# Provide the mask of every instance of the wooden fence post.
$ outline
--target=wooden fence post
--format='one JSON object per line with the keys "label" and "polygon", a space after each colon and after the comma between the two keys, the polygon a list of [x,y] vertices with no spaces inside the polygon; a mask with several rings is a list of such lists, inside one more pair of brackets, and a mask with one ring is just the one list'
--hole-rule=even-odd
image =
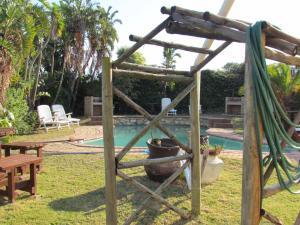
{"label": "wooden fence post", "polygon": [[252,71],[252,66],[250,58],[249,48],[250,46],[246,45],[245,64],[245,85],[244,124],[244,139],[243,162],[243,169],[242,192],[242,198],[241,221],[241,225],[258,225],[260,221],[261,188],[260,173],[260,163],[259,159],[257,142],[256,131],[255,119],[254,100],[254,91]]}
{"label": "wooden fence post", "polygon": [[191,178],[192,180],[192,191],[191,189],[192,197],[192,212],[193,216],[197,216],[200,214],[201,196],[201,177],[200,154],[200,114],[199,116],[200,110],[200,73],[196,73],[193,75],[196,84],[195,88],[190,92],[190,96],[191,126],[191,146],[193,154],[193,158],[191,162],[192,174]]}
{"label": "wooden fence post", "polygon": [[103,128],[104,148],[105,170],[105,190],[106,212],[106,225],[117,225],[117,211],[116,200],[117,202],[116,193],[116,174],[115,155],[113,133],[113,97],[112,90],[113,86],[112,81],[112,71],[110,58],[104,56],[102,66],[102,90],[103,112]]}

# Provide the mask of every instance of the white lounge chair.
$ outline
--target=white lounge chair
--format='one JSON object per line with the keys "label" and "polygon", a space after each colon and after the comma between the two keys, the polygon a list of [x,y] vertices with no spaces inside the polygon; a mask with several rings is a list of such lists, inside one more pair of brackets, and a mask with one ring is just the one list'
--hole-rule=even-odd
{"label": "white lounge chair", "polygon": [[59,120],[66,120],[70,122],[70,124],[77,124],[79,126],[80,119],[76,118],[73,118],[71,117],[72,113],[66,113],[63,106],[60,104],[55,104],[51,106],[52,110],[55,115],[57,115]]}
{"label": "white lounge chair", "polygon": [[63,126],[70,126],[70,122],[67,120],[61,120],[56,116],[52,116],[52,114],[49,106],[47,105],[39,105],[37,108],[38,115],[40,124],[39,128],[43,126],[45,128],[46,132],[51,128],[55,128],[59,129]]}
{"label": "white lounge chair", "polygon": [[[171,103],[171,99],[169,98],[162,98],[161,101],[161,111],[162,111]],[[169,115],[175,115],[177,114],[177,110],[176,109],[172,109],[166,114]]]}

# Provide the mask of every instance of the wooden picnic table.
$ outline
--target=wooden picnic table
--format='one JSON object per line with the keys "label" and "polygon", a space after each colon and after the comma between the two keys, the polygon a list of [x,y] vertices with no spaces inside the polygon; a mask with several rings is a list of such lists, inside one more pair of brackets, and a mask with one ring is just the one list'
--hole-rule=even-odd
{"label": "wooden picnic table", "polygon": [[[2,175],[2,179],[0,179],[0,186],[6,186],[6,190],[0,190],[0,194],[8,197],[10,202],[14,202],[17,194],[16,191],[17,189],[29,192],[31,195],[35,195],[37,190],[36,185],[36,171],[37,171],[36,167],[42,162],[42,158],[31,155],[19,154],[3,158],[0,159],[0,175]],[[29,180],[20,180],[18,174],[16,173],[17,169],[26,166],[30,166],[30,176]]]}
{"label": "wooden picnic table", "polygon": [[[20,154],[26,154],[27,151],[31,150],[35,150],[36,152],[37,157],[41,157],[42,159],[43,155],[42,150],[45,145],[44,143],[34,142],[14,142],[12,143],[7,144],[3,144],[2,143],[1,148],[5,150],[5,157],[7,157],[11,155],[11,151],[14,150],[19,150],[20,152]],[[39,164],[38,169],[41,170],[41,166]],[[1,157],[1,150],[0,152],[0,159]]]}

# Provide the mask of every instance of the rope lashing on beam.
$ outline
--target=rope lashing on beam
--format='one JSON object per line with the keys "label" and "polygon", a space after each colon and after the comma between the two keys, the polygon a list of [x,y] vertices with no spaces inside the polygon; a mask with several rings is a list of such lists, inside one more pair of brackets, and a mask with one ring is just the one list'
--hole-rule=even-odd
{"label": "rope lashing on beam", "polygon": [[[262,26],[263,22],[258,22],[254,25],[249,27],[247,31],[246,43],[250,53],[250,56],[253,80],[254,92],[254,108],[256,113],[255,117],[256,123],[256,130],[258,150],[258,154],[260,158],[261,182],[261,190],[263,190],[263,168],[273,160],[276,171],[278,180],[281,187],[292,193],[299,194],[300,190],[295,191],[291,190],[291,186],[299,182],[300,180],[300,165],[296,166],[290,163],[284,154],[284,150],[281,145],[281,140],[283,140],[296,151],[300,149],[300,143],[294,141],[289,135],[285,129],[284,123],[295,127],[299,127],[299,124],[293,123],[287,115],[278,101],[272,88],[270,78],[267,72],[267,67],[262,42]],[[261,121],[265,137],[268,143],[270,151],[269,155],[263,159],[262,154],[262,146],[261,133],[259,127],[260,120]]]}

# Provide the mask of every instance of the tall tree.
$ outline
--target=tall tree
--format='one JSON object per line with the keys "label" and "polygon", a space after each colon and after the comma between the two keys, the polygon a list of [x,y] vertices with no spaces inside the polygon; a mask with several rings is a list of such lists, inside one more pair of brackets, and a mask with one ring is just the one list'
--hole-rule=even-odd
{"label": "tall tree", "polygon": [[61,10],[63,14],[66,27],[63,37],[64,52],[63,61],[63,69],[61,74],[59,83],[54,101],[57,101],[61,91],[64,78],[64,75],[67,75],[69,90],[69,106],[73,108],[76,101],[77,92],[81,78],[89,73],[93,77],[98,75],[101,70],[101,62],[104,55],[113,49],[114,43],[117,39],[117,32],[114,27],[115,23],[119,23],[122,21],[114,18],[118,11],[111,12],[111,7],[106,10],[89,0],[62,0],[60,3]]}
{"label": "tall tree", "polygon": [[[163,51],[163,56],[164,60],[162,64],[163,66],[167,68],[174,69],[176,68],[176,58],[181,58],[181,55],[178,53],[177,53],[175,48],[167,48],[165,47]],[[167,97],[167,91],[168,87],[171,91],[175,88],[175,82],[164,82],[163,95],[165,97]]]}

